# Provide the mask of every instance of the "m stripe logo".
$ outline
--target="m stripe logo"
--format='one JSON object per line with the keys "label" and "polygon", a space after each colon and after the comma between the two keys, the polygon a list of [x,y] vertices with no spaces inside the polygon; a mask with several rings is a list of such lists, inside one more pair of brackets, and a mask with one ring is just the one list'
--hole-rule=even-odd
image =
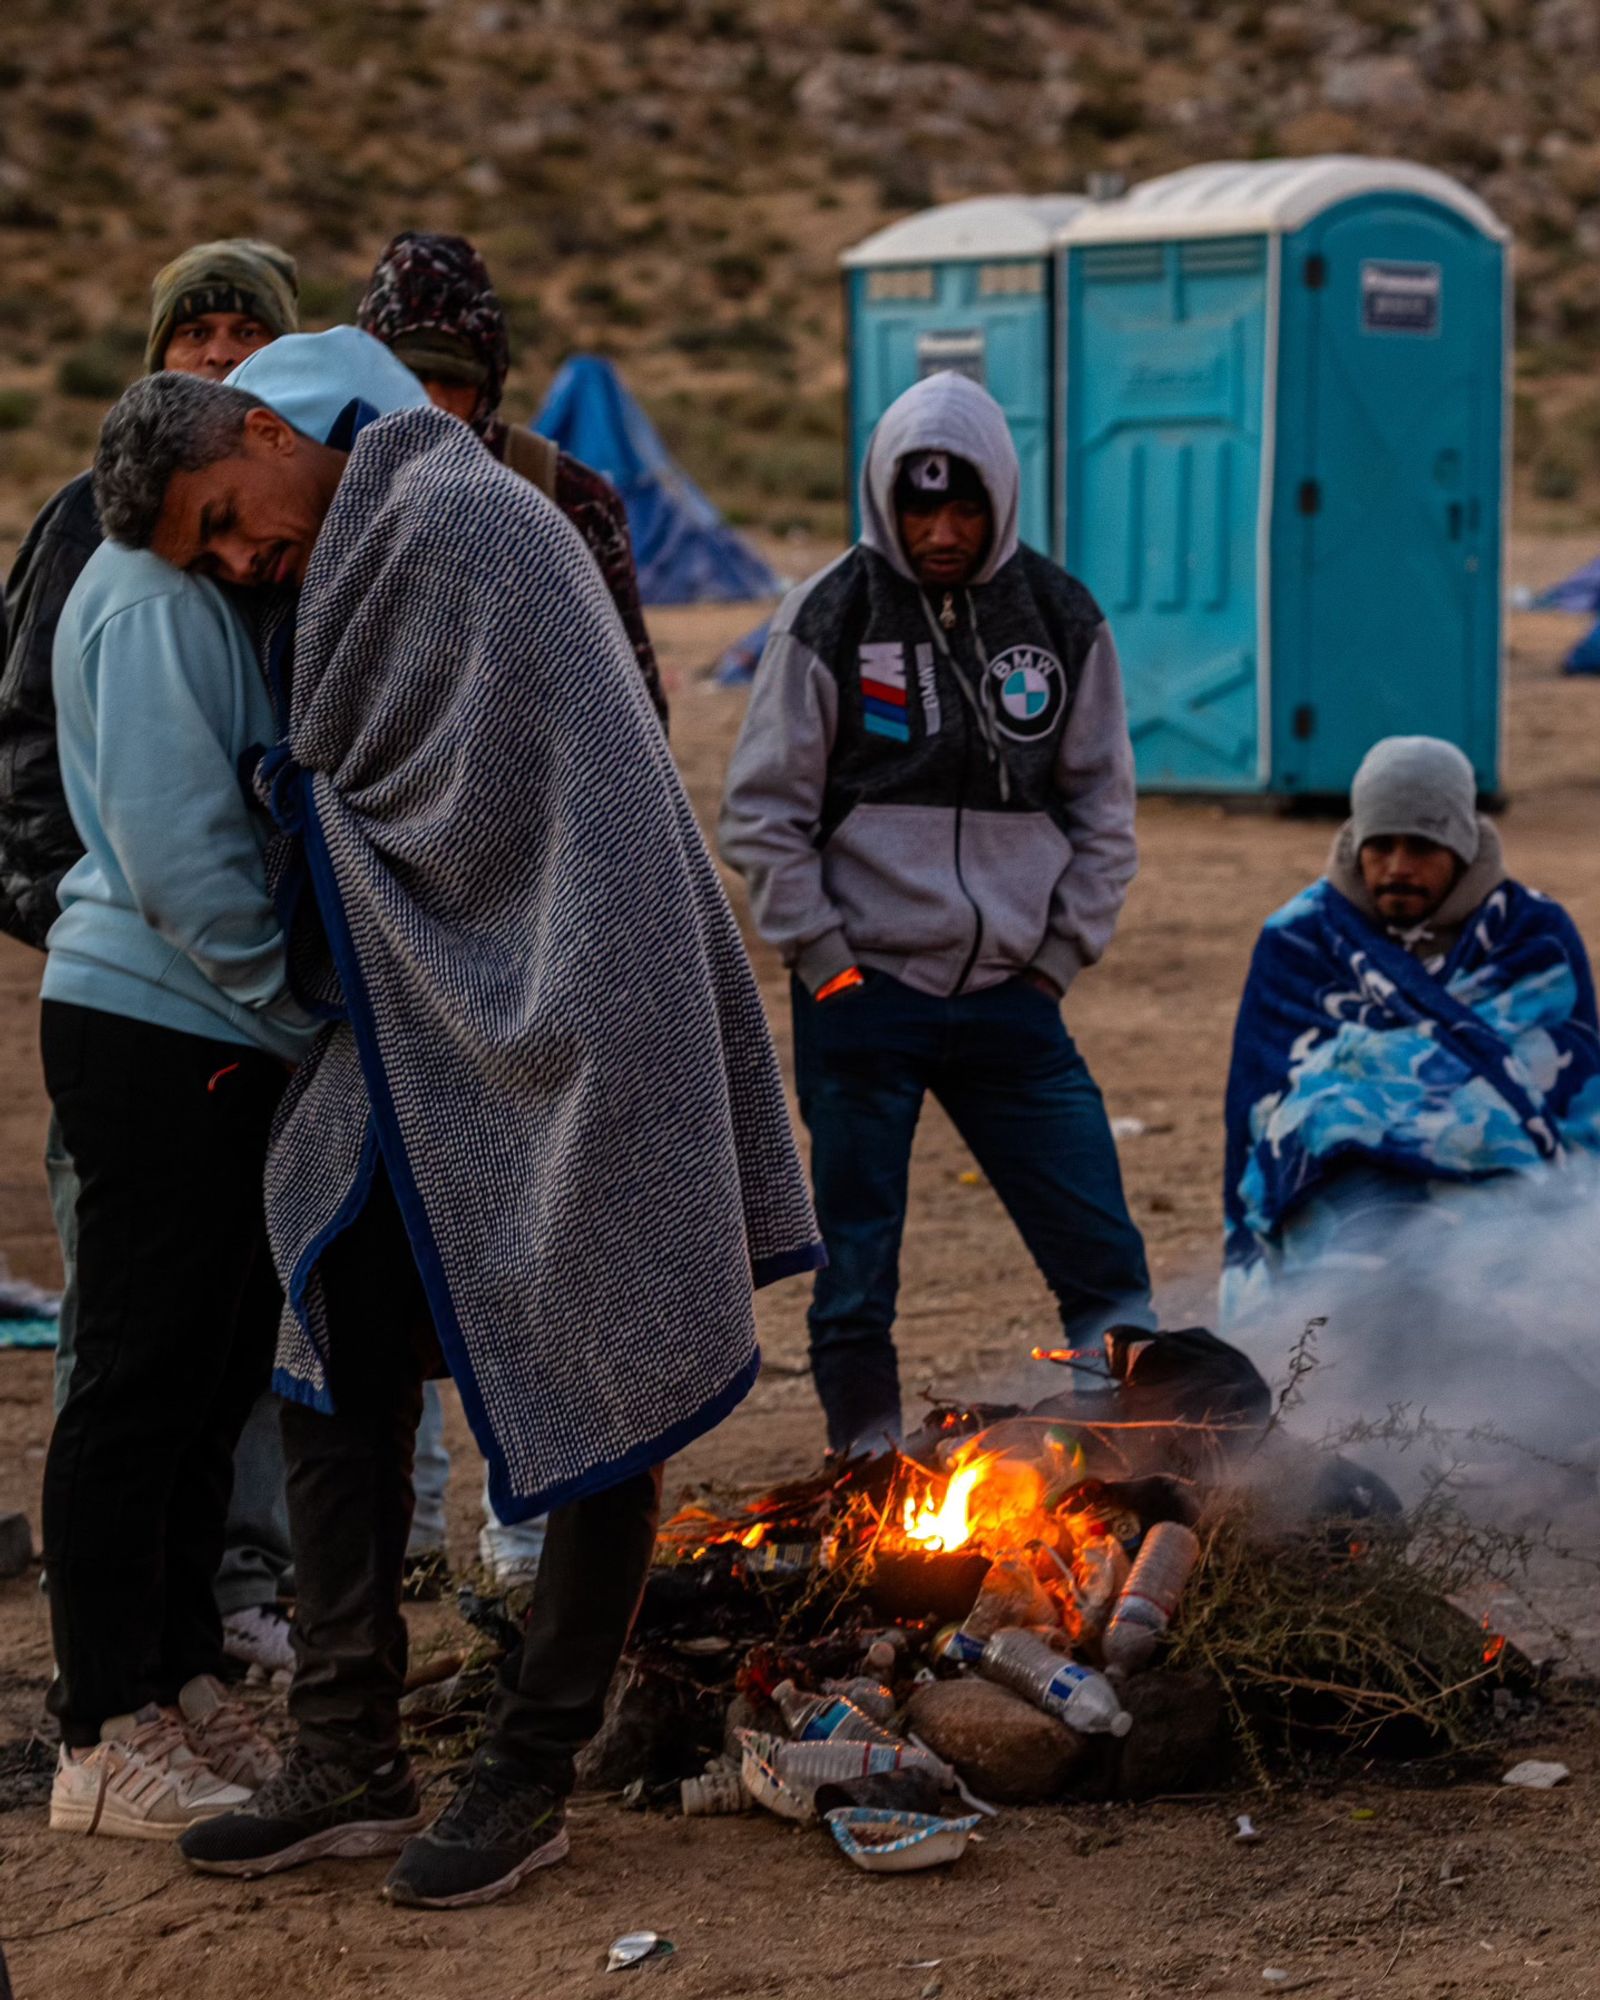
{"label": "m stripe logo", "polygon": [[907,684],[904,648],[899,642],[871,642],[861,645],[859,656],[860,681],[863,700],[863,724],[868,732],[902,742],[911,741],[907,712]]}

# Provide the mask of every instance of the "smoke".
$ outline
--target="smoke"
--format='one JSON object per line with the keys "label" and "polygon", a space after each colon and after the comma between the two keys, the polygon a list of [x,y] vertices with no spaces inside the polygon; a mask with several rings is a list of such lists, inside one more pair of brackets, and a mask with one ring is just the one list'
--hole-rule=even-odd
{"label": "smoke", "polygon": [[1411,1493],[1428,1477],[1448,1469],[1467,1492],[1477,1487],[1532,1513],[1593,1499],[1600,1460],[1600,1164],[1586,1158],[1539,1177],[1515,1176],[1439,1191],[1439,1198],[1365,1217],[1313,1265],[1274,1285],[1268,1304],[1222,1329],[1277,1388],[1293,1383],[1291,1424],[1298,1433],[1351,1439],[1350,1453]]}

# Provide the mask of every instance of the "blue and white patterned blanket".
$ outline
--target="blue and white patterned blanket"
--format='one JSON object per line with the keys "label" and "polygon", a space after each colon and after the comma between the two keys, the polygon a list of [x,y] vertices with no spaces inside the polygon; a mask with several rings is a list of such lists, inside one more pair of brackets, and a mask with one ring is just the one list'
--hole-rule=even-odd
{"label": "blue and white patterned blanket", "polygon": [[362,1209],[380,1156],[395,1191],[445,1356],[488,1468],[500,1518],[521,1520],[657,1462],[715,1423],[747,1393],[758,1367],[751,1286],[820,1263],[821,1250],[763,1009],[738,932],[605,586],[573,528],[533,487],[495,462],[467,427],[429,408],[383,416],[361,432],[316,545],[298,610],[286,742],[265,760],[256,781],[302,855],[321,928],[337,975],[321,996],[341,1005],[290,1082],[268,1157],[266,1217],[288,1304],[274,1387],[311,1407],[330,1407],[321,1253]]}
{"label": "blue and white patterned blanket", "polygon": [[1329,881],[1320,880],[1268,920],[1256,949],[1237,1022],[1227,1100],[1225,1296],[1248,1292],[1239,1281],[1272,1259],[1292,1218],[1298,1231],[1310,1204],[1333,1199],[1333,1183],[1387,1178],[1397,1196],[1425,1197],[1430,1185],[1472,1183],[1508,1173],[1538,1173],[1577,1153],[1600,1153],[1600,1027],[1588,958],[1574,924],[1557,903],[1508,880],[1480,904],[1437,976],[1371,924]]}

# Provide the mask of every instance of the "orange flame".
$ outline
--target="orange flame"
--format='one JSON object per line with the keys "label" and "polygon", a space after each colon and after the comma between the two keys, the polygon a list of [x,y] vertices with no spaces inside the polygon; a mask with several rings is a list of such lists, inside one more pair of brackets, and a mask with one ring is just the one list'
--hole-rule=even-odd
{"label": "orange flame", "polygon": [[760,1545],[765,1535],[765,1526],[758,1522],[738,1538],[740,1545],[749,1551]]}
{"label": "orange flame", "polygon": [[942,1500],[935,1506],[931,1491],[923,1495],[920,1504],[915,1495],[906,1497],[902,1513],[902,1529],[906,1539],[930,1552],[949,1552],[963,1547],[972,1535],[969,1501],[990,1459],[981,1458],[954,1473],[949,1482]]}

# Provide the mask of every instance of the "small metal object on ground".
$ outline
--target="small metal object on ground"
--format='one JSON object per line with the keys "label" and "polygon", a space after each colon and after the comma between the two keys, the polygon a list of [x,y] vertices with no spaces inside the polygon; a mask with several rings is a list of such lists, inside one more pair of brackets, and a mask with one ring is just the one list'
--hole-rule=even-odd
{"label": "small metal object on ground", "polygon": [[1514,1766],[1503,1775],[1502,1784],[1524,1788],[1544,1790],[1552,1789],[1566,1781],[1570,1775],[1568,1767],[1559,1763],[1534,1760],[1526,1760]]}
{"label": "small metal object on ground", "polygon": [[650,1930],[623,1935],[613,1943],[608,1953],[606,1967],[608,1971],[627,1969],[651,1959],[671,1954],[676,1949],[671,1941]]}

